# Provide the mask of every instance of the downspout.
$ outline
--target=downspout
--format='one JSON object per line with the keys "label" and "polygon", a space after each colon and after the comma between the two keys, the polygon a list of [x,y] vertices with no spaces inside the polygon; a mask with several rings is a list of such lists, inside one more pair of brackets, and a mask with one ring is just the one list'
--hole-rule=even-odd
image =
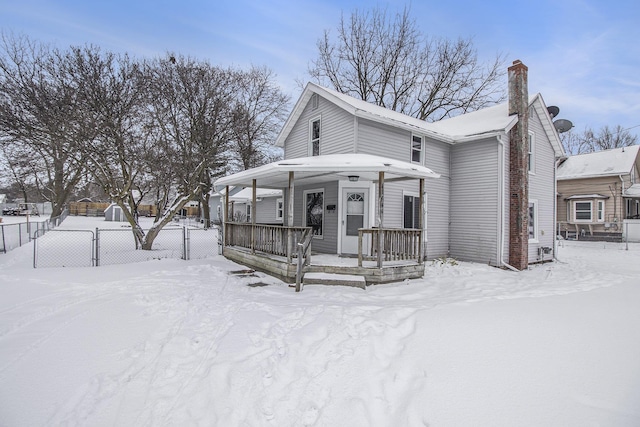
{"label": "downspout", "polygon": [[[625,190],[625,183],[623,178],[622,175],[618,175],[621,181],[621,198],[620,202],[621,206],[621,214],[620,218],[622,222],[623,221],[625,217],[624,212],[625,209],[623,197]],[[614,205],[615,203],[615,194],[614,196]],[[622,228],[622,223],[621,226]]]}
{"label": "downspout", "polygon": [[556,159],[554,163],[554,199],[553,206],[554,228],[553,243],[554,241],[553,248],[553,259],[558,261],[557,256],[558,234],[559,236],[558,229],[557,206],[558,195],[557,186],[557,169],[560,159]]}
{"label": "downspout", "polygon": [[521,271],[504,261],[504,246],[505,242],[504,223],[504,196],[505,182],[504,178],[505,174],[504,172],[505,168],[504,153],[504,142],[500,134],[496,137],[500,147],[500,155],[499,157],[500,165],[498,169],[499,183],[500,194],[498,198],[499,202],[499,228],[498,226],[499,234],[499,240],[498,238],[499,246],[498,250],[499,262],[499,266],[502,266],[516,272]]}

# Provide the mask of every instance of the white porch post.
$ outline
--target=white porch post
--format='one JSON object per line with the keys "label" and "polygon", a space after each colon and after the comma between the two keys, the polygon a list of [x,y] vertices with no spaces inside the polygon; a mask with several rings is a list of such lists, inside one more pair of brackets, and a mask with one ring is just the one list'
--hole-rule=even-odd
{"label": "white porch post", "polygon": [[384,237],[382,229],[383,229],[384,207],[384,171],[379,171],[378,190],[378,244],[377,265],[378,269],[382,267],[383,257],[383,250],[384,246],[383,241],[383,237]]}
{"label": "white porch post", "polygon": [[229,240],[228,236],[229,232],[229,228],[228,224],[229,220],[229,185],[225,186],[225,208],[223,217],[224,225],[224,245],[222,246],[228,246],[229,244]]}
{"label": "white porch post", "polygon": [[252,223],[251,232],[251,252],[255,254],[255,234],[256,212],[256,198],[257,200],[256,193],[257,193],[256,186],[256,179],[252,179],[252,196],[251,219],[251,225]]}
{"label": "white porch post", "polygon": [[287,227],[288,225],[287,234],[287,262],[291,263],[292,259],[293,243],[293,235],[291,229],[293,227],[294,217],[293,213],[294,209],[294,172],[290,170],[289,175],[288,189],[287,204]]}
{"label": "white porch post", "polygon": [[420,226],[419,243],[418,255],[419,257],[418,262],[423,264],[424,258],[423,252],[424,232],[424,217],[425,213],[424,204],[424,193],[425,179],[421,178],[419,182],[419,202],[420,206],[419,213],[419,228]]}

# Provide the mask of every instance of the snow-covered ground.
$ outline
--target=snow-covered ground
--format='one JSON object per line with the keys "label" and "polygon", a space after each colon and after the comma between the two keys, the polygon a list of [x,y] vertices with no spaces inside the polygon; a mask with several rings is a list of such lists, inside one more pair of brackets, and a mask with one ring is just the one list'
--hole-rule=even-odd
{"label": "snow-covered ground", "polygon": [[[232,273],[244,268],[221,257],[192,261],[164,259],[135,264],[79,268],[31,268],[31,245],[0,255],[0,426],[78,425],[85,426],[219,425],[228,426],[639,426],[640,418],[640,244],[621,245],[608,243],[562,242],[558,262],[537,266],[520,274],[471,263],[447,264],[429,263],[423,279],[366,288],[307,286],[300,294],[274,278],[260,274],[243,276]],[[63,225],[72,229],[75,218],[69,217]]]}

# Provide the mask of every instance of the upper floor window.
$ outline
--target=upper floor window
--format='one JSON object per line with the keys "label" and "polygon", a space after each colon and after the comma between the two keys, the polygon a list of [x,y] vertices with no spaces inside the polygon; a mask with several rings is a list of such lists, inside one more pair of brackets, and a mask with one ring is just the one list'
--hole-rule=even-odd
{"label": "upper floor window", "polygon": [[311,97],[311,101],[312,109],[314,110],[318,108],[319,102],[319,95],[316,93],[314,93]]}
{"label": "upper floor window", "polygon": [[309,150],[309,156],[320,156],[320,149],[321,127],[321,120],[319,117],[310,121],[309,137],[310,135]]}
{"label": "upper floor window", "polygon": [[423,151],[423,138],[420,136],[412,135],[411,148],[411,161],[415,163],[422,163],[423,159],[422,155]]}
{"label": "upper floor window", "polygon": [[528,171],[531,173],[535,173],[535,138],[533,133],[529,131],[528,140]]}

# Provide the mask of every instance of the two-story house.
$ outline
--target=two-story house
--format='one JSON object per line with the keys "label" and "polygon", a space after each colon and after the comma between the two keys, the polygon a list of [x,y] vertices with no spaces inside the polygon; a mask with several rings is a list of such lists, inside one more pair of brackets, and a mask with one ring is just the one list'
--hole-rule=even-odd
{"label": "two-story house", "polygon": [[[381,259],[415,259],[419,266],[424,259],[450,257],[520,270],[532,262],[550,260],[553,256],[555,221],[555,164],[564,151],[541,95],[528,97],[526,66],[518,60],[509,69],[509,102],[435,123],[428,123],[311,83],[305,87],[276,141],[284,150],[284,160],[219,179],[215,188],[237,185],[282,189],[285,208],[285,226],[311,228],[311,249],[314,253],[356,255],[361,259],[378,258],[377,268],[383,267]],[[251,265],[251,258],[235,256],[240,242],[225,241],[228,257]],[[418,277],[424,269],[416,268],[408,275],[392,274],[379,280],[367,278],[367,283],[395,280],[404,277]],[[227,238],[236,239],[240,232],[228,229]],[[259,234],[254,226],[252,234],[252,240]]]}

